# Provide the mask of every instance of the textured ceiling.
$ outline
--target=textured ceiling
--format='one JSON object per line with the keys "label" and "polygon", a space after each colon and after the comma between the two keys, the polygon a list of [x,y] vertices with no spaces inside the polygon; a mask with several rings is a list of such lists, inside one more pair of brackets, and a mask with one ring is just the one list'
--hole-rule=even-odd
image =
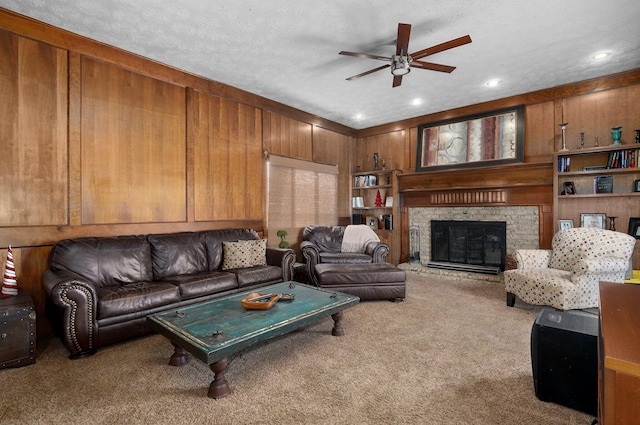
{"label": "textured ceiling", "polygon": [[[204,77],[242,89],[356,129],[360,129],[417,116],[610,74],[640,67],[640,3],[636,0],[449,0],[370,0],[366,2],[350,0],[292,0],[287,2],[271,0],[228,1],[196,0],[84,0],[0,0],[0,6],[41,21]],[[398,22],[412,24],[409,51],[414,52],[468,34],[474,42],[422,59],[458,67],[452,74],[416,69],[404,77],[401,87],[392,88],[392,77],[388,68],[349,82],[345,78],[386,64],[380,61],[337,55],[343,50],[390,56],[393,52]],[[591,56],[600,51],[610,52],[610,57],[595,62]],[[490,88],[484,84],[491,79],[500,79],[498,87]],[[417,106],[410,104],[416,97],[424,102]],[[365,119],[355,119],[356,114],[363,114]]]}

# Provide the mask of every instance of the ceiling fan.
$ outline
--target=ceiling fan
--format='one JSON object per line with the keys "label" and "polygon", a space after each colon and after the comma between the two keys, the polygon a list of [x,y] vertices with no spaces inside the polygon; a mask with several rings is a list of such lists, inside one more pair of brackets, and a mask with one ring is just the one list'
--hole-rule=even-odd
{"label": "ceiling fan", "polygon": [[461,37],[409,54],[408,49],[411,28],[410,24],[398,23],[398,34],[396,42],[396,54],[390,57],[361,53],[342,51],[338,54],[343,55],[387,61],[392,63],[346,78],[346,80],[353,80],[383,69],[390,67],[393,77],[393,87],[401,86],[402,76],[410,72],[412,68],[424,69],[442,72],[451,73],[456,67],[428,62],[418,60],[424,57],[467,44],[472,41],[469,35]]}

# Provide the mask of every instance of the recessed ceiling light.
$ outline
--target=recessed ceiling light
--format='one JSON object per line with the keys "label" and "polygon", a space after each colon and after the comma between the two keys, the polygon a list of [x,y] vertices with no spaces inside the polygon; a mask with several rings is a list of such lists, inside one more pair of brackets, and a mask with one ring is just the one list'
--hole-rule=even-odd
{"label": "recessed ceiling light", "polygon": [[419,98],[416,98],[411,101],[411,105],[417,106],[422,104],[423,102],[423,100]]}
{"label": "recessed ceiling light", "polygon": [[591,57],[594,59],[597,60],[601,60],[609,56],[609,53],[607,52],[600,52],[602,53],[598,53]]}
{"label": "recessed ceiling light", "polygon": [[486,82],[485,85],[489,87],[495,87],[499,84],[500,80],[496,79],[493,79]]}
{"label": "recessed ceiling light", "polygon": [[361,120],[365,118],[365,115],[361,113],[357,114],[353,117],[357,120]]}

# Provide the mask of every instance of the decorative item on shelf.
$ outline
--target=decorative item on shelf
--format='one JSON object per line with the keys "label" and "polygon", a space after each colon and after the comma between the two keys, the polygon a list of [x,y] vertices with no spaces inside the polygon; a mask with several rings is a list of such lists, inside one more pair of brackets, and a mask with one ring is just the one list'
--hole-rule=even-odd
{"label": "decorative item on shelf", "polygon": [[629,223],[628,234],[635,237],[636,239],[640,239],[640,217],[630,217],[629,219]]}
{"label": "decorative item on shelf", "polygon": [[576,193],[575,187],[573,182],[564,182],[563,185],[564,189],[561,194],[562,195],[575,195]]}
{"label": "decorative item on shelf", "polygon": [[599,147],[599,136],[595,136],[594,139],[594,145],[595,147]]}
{"label": "decorative item on shelf", "polygon": [[581,221],[581,227],[606,229],[606,214],[602,213],[580,213]]}
{"label": "decorative item on shelf", "polygon": [[640,180],[635,180],[634,183],[634,192],[640,192]]}
{"label": "decorative item on shelf", "polygon": [[635,131],[635,143],[636,143],[640,144],[640,129],[633,130]]}
{"label": "decorative item on shelf", "polygon": [[385,200],[385,207],[393,207],[393,197],[391,196],[387,196]]}
{"label": "decorative item on shelf", "polygon": [[382,159],[382,170],[386,170],[386,160],[384,159]]}
{"label": "decorative item on shelf", "polygon": [[615,224],[615,219],[618,217],[616,216],[608,216],[609,222],[609,230],[614,231],[616,231]]}
{"label": "decorative item on shelf", "polygon": [[573,222],[573,220],[559,220],[559,230],[563,230],[570,229],[574,227]]}
{"label": "decorative item on shelf", "polygon": [[594,182],[594,193],[613,193],[613,176],[599,176],[595,177]]}
{"label": "decorative item on shelf", "polygon": [[355,196],[357,197],[353,197],[353,199],[352,206],[355,208],[363,208],[364,206],[364,198],[361,196]]}
{"label": "decorative item on shelf", "polygon": [[285,239],[288,233],[286,230],[285,230],[282,229],[277,231],[277,236],[280,237],[281,240],[279,244],[279,248],[289,248],[290,244],[286,239]]}
{"label": "decorative item on shelf", "polygon": [[379,159],[379,154],[377,152],[373,154],[374,167],[375,168],[373,169],[377,171],[379,168],[379,163],[378,165]]}
{"label": "decorative item on shelf", "polygon": [[561,147],[560,151],[567,151],[568,149],[566,145],[566,125],[567,127],[568,123],[562,123],[560,124],[562,135],[562,149]]}
{"label": "decorative item on shelf", "polygon": [[361,172],[361,167],[360,165],[356,165],[355,171],[357,172]]}
{"label": "decorative item on shelf", "polygon": [[5,266],[3,281],[0,294],[1,298],[7,298],[18,295],[17,279],[14,262],[13,254],[11,245],[8,248]]}
{"label": "decorative item on shelf", "polygon": [[378,221],[377,217],[373,216],[366,216],[366,222],[365,224],[375,230],[379,229],[378,228]]}
{"label": "decorative item on shelf", "polygon": [[621,141],[620,143],[622,133],[621,126],[614,126],[616,127],[612,127],[612,131],[611,133],[613,142],[612,145],[615,146],[621,145]]}
{"label": "decorative item on shelf", "polygon": [[586,133],[582,132],[580,134],[580,149],[584,149],[584,140],[585,134]]}
{"label": "decorative item on shelf", "polygon": [[379,189],[376,194],[375,202],[375,206],[378,207],[382,207],[383,204],[380,191]]}

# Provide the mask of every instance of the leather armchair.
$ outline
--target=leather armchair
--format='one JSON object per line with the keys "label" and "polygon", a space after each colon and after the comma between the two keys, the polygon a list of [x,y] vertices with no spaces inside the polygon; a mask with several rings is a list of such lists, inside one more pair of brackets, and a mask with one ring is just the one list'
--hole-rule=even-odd
{"label": "leather armchair", "polygon": [[599,281],[623,282],[628,269],[636,240],[632,236],[619,232],[595,228],[580,228],[562,230],[553,237],[551,250],[517,250],[512,254],[517,266],[512,270],[505,270],[504,277],[507,306],[514,306],[516,296],[526,303],[536,305],[547,305],[563,310],[597,307],[599,303],[598,288]]}
{"label": "leather armchair", "polygon": [[362,252],[342,252],[342,244],[346,226],[309,225],[303,230],[300,248],[307,265],[308,280],[317,286],[320,286],[315,273],[315,266],[322,263],[341,264],[385,263],[389,250],[389,246],[379,240],[367,243]]}

